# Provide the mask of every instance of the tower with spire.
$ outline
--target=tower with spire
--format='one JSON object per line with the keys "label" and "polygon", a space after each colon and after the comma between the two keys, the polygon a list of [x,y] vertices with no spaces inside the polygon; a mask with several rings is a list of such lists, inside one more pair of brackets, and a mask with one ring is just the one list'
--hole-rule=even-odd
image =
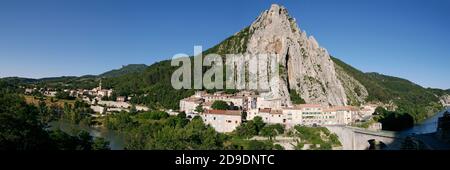
{"label": "tower with spire", "polygon": [[98,89],[99,88],[98,90],[102,90],[102,79],[100,79],[99,85]]}

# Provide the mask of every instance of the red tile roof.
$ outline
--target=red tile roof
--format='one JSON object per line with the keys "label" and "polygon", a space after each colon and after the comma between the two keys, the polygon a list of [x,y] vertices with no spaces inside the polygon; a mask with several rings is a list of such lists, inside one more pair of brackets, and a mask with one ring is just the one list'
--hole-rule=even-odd
{"label": "red tile roof", "polygon": [[241,110],[206,110],[205,114],[209,114],[222,115],[229,115],[240,116],[242,112]]}

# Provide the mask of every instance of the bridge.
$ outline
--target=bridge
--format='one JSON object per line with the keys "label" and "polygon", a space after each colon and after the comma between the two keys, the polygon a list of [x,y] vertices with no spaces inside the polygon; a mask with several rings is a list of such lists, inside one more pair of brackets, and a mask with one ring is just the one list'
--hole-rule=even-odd
{"label": "bridge", "polygon": [[396,150],[400,149],[401,142],[406,136],[401,135],[397,133],[390,131],[372,131],[360,128],[345,126],[324,126],[331,131],[329,132],[335,133],[338,137],[341,143],[344,150],[365,150],[369,149],[370,145],[369,141],[373,141],[380,142],[385,144],[387,150]]}

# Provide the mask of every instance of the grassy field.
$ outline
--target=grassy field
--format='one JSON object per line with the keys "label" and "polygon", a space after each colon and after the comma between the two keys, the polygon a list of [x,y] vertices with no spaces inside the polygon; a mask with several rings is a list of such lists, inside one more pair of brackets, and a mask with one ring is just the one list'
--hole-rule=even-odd
{"label": "grassy field", "polygon": [[[52,99],[52,97],[44,97],[44,101],[48,107],[49,106],[56,105],[60,107],[64,107],[64,103],[68,103],[69,105],[73,106],[76,100],[64,100],[53,98],[53,102]],[[40,98],[34,96],[24,95],[24,96],[26,103],[36,105],[36,106],[39,105],[40,99]]]}

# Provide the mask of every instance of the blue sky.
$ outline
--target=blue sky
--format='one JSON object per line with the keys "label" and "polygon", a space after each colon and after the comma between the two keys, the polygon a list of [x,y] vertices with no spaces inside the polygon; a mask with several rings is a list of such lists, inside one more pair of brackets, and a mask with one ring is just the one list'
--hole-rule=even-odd
{"label": "blue sky", "polygon": [[269,8],[272,3],[283,4],[296,19],[301,29],[316,37],[321,46],[327,48],[330,53],[359,69],[366,72],[376,72],[408,79],[425,87],[450,88],[450,9],[450,1],[444,0],[303,0],[277,1],[249,0],[244,1],[168,0],[162,1],[146,0],[0,0],[0,77],[15,76],[38,78],[51,76],[97,74],[129,64],[138,63],[152,64],[156,61],[167,59],[178,53],[193,53],[193,45],[202,45],[204,49],[209,48],[248,25],[264,10]]}

